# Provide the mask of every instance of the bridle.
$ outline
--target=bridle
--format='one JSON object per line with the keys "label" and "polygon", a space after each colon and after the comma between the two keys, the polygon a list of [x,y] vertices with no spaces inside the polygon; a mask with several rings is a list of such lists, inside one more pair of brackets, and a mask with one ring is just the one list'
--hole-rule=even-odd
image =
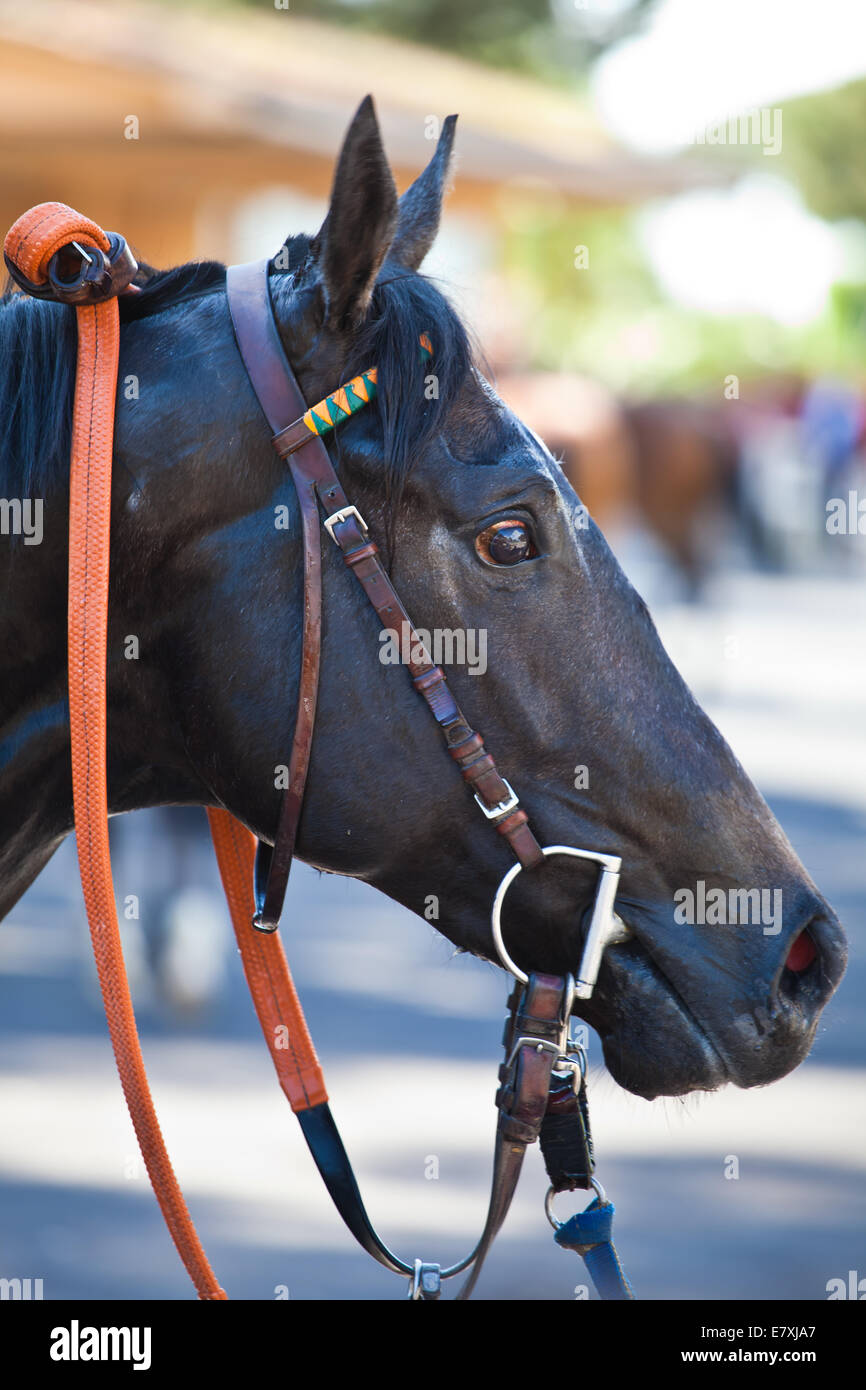
{"label": "bridle", "polygon": [[316,712],[321,650],[321,530],[323,525],[379,617],[381,627],[398,632],[406,624],[411,652],[408,668],[414,685],[427,704],[442,733],[447,750],[454,759],[486,818],[510,845],[520,865],[530,870],[542,861],[542,853],[517,798],[456,703],[441,669],[428,659],[411,659],[426,651],[379,558],[379,552],[358,509],[348,500],[321,438],[326,421],[331,427],[369,401],[376,379],[372,368],[308,410],[283,350],[273,315],[268,287],[268,260],[228,268],[226,286],[229,308],[241,357],[269,427],[276,452],[287,461],[301,509],[304,552],[304,620],[300,686],[288,777],[273,850],[259,844],[255,926],[270,932],[278,927],[303,800]]}
{"label": "bridle", "polygon": [[[207,811],[221,874],[251,994],[275,1068],[334,1203],[355,1238],[381,1265],[410,1279],[411,1299],[438,1299],[442,1280],[471,1270],[457,1298],[467,1299],[513,1199],[526,1148],[539,1139],[551,1185],[544,1205],[559,1245],[580,1252],[602,1297],[633,1298],[612,1243],[613,1208],[596,1179],[587,1103],[585,1050],[569,1036],[572,1003],[591,997],[604,949],[629,935],[613,910],[621,865],[618,856],[558,845],[541,848],[515,793],[458,706],[441,668],[430,659],[383,565],[367,525],[344,491],[320,437],[368,403],[377,388],[375,366],[308,409],[282,347],[268,288],[269,261],[229,267],[225,287],[237,346],[280,457],[287,461],[299,503],[304,547],[303,645],[297,709],[288,772],[273,847],[255,840],[224,808]],[[509,845],[517,861],[502,880],[493,903],[492,930],[500,960],[515,978],[504,1038],[491,1195],[483,1232],[471,1254],[447,1269],[422,1261],[405,1262],[386,1247],[368,1218],[349,1159],[330,1110],[323,1077],[276,930],[281,916],[304,798],[316,715],[322,636],[322,528],[336,545],[385,629],[410,632],[409,675],[441,730],[446,746],[484,817]],[[74,813],[82,882],[105,1007],[121,1080],[152,1185],[178,1250],[202,1298],[225,1298],[202,1249],[167,1155],[147,1084],[120,946],[107,837],[105,678],[111,463],[119,335],[118,294],[138,292],[132,283],[137,267],[124,242],[61,204],[42,204],[19,219],[6,238],[6,264],[25,291],[78,306],[79,344],[70,474],[69,674]],[[520,872],[537,872],[546,857],[573,856],[600,866],[595,900],[577,978],[523,972],[511,959],[502,936],[501,911],[507,891]],[[597,1196],[587,1209],[561,1224],[552,1216],[552,1197],[559,1192],[593,1187]],[[419,351],[431,357],[436,347],[422,334]]]}

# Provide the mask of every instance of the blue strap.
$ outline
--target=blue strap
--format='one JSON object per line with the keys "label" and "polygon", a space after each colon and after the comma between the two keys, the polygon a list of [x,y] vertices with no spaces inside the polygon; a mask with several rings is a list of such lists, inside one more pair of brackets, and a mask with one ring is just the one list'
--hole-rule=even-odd
{"label": "blue strap", "polygon": [[586,1210],[573,1216],[554,1231],[554,1239],[561,1247],[574,1250],[582,1256],[595,1286],[601,1298],[607,1300],[635,1300],[634,1292],[622,1268],[612,1240],[612,1228],[615,1209],[613,1204],[596,1197]]}

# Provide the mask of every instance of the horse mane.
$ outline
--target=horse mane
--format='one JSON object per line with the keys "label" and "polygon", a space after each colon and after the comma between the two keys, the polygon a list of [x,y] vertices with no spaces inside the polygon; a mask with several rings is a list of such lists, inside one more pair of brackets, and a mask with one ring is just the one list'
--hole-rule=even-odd
{"label": "horse mane", "polygon": [[[71,436],[72,405],[77,355],[77,330],[73,307],[13,293],[9,287],[0,298],[0,496],[40,496],[67,476]],[[224,284],[225,268],[213,262],[191,263],[161,273],[143,265],[137,278],[141,291],[137,296],[121,297],[121,323],[159,312],[185,300],[219,289]]]}
{"label": "horse mane", "polygon": [[[384,490],[389,512],[393,515],[414,459],[454,402],[474,360],[465,329],[455,310],[432,281],[386,261],[373,293],[369,312],[344,364],[344,380],[376,363],[379,387],[377,406],[384,434],[385,471]],[[0,300],[0,496],[39,496],[65,477],[68,469],[77,338],[74,308],[5,291]],[[119,300],[122,326],[225,288],[225,266],[215,262],[192,262],[163,272],[143,264],[137,277],[140,293]],[[313,242],[304,235],[287,240],[284,256],[272,262],[272,288],[277,302],[303,281],[305,269],[309,271]],[[434,363],[421,361],[418,339],[426,331],[434,346]]]}
{"label": "horse mane", "polygon": [[0,300],[0,490],[1,496],[39,496],[68,469],[77,337],[74,311],[68,307],[7,292]]}

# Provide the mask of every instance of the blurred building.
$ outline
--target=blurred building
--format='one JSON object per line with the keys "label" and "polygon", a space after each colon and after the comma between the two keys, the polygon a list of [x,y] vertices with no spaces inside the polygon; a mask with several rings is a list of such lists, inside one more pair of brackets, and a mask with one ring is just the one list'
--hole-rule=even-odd
{"label": "blurred building", "polygon": [[22,211],[40,201],[58,199],[79,207],[105,226],[123,231],[146,260],[162,266],[205,255],[226,260],[264,252],[290,230],[310,230],[327,195],[338,145],[354,107],[367,92],[373,92],[398,184],[405,187],[430,156],[437,121],[453,110],[459,113],[459,175],[449,207],[464,240],[476,238],[476,254],[456,258],[468,275],[494,251],[499,201],[504,190],[526,189],[572,203],[619,204],[693,185],[711,177],[697,164],[634,157],[618,147],[570,94],[415,45],[346,31],[295,17],[290,11],[110,3],[105,0],[41,0],[37,8],[0,0],[0,219],[7,228]]}

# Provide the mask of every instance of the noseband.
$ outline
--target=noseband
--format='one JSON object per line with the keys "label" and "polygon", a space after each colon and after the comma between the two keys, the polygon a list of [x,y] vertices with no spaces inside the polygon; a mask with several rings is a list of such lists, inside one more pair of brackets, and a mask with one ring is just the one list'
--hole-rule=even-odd
{"label": "noseband", "polygon": [[[625,939],[627,930],[613,911],[620,869],[619,857],[561,845],[540,847],[514,792],[455,702],[442,669],[430,660],[384,568],[365,521],[343,489],[320,437],[370,401],[376,390],[375,366],[308,409],[282,347],[268,290],[268,261],[228,268],[226,289],[237,345],[279,454],[288,464],[299,502],[304,545],[304,607],[301,676],[288,776],[273,847],[259,841],[253,868],[252,837],[224,809],[208,812],[226,894],[254,1004],[280,1080],[336,1207],[356,1239],[381,1265],[410,1279],[409,1297],[424,1300],[439,1298],[441,1279],[471,1270],[457,1298],[467,1299],[510,1206],[528,1145],[539,1140],[551,1184],[544,1204],[558,1244],[580,1252],[602,1297],[633,1298],[612,1243],[613,1208],[596,1179],[587,1103],[585,1049],[569,1036],[573,1001],[591,997],[605,946]],[[360,584],[384,628],[411,632],[409,673],[484,817],[508,843],[517,861],[501,881],[493,906],[492,933],[501,960],[516,980],[505,1030],[491,1196],[482,1236],[469,1256],[447,1269],[419,1260],[407,1263],[387,1249],[367,1216],[349,1160],[329,1108],[323,1078],[276,931],[281,916],[307,780],[319,682],[322,608],[321,533],[322,526]],[[148,1089],[123,963],[108,853],[105,724],[105,657],[112,436],[119,339],[116,295],[133,292],[134,263],[122,241],[60,204],[45,204],[21,217],[6,239],[6,264],[22,289],[78,307],[79,351],[70,478],[70,713],[75,821],[82,881],[106,1012],[121,1079],[151,1180],[173,1238],[202,1298],[225,1298],[202,1251],[168,1158]],[[546,858],[561,855],[598,863],[599,880],[577,979],[522,971],[511,959],[502,937],[501,910],[508,889],[520,871],[537,872]],[[562,1225],[552,1216],[551,1199],[558,1192],[594,1187],[597,1196],[587,1209]],[[419,349],[430,357],[436,347],[422,334]]]}

